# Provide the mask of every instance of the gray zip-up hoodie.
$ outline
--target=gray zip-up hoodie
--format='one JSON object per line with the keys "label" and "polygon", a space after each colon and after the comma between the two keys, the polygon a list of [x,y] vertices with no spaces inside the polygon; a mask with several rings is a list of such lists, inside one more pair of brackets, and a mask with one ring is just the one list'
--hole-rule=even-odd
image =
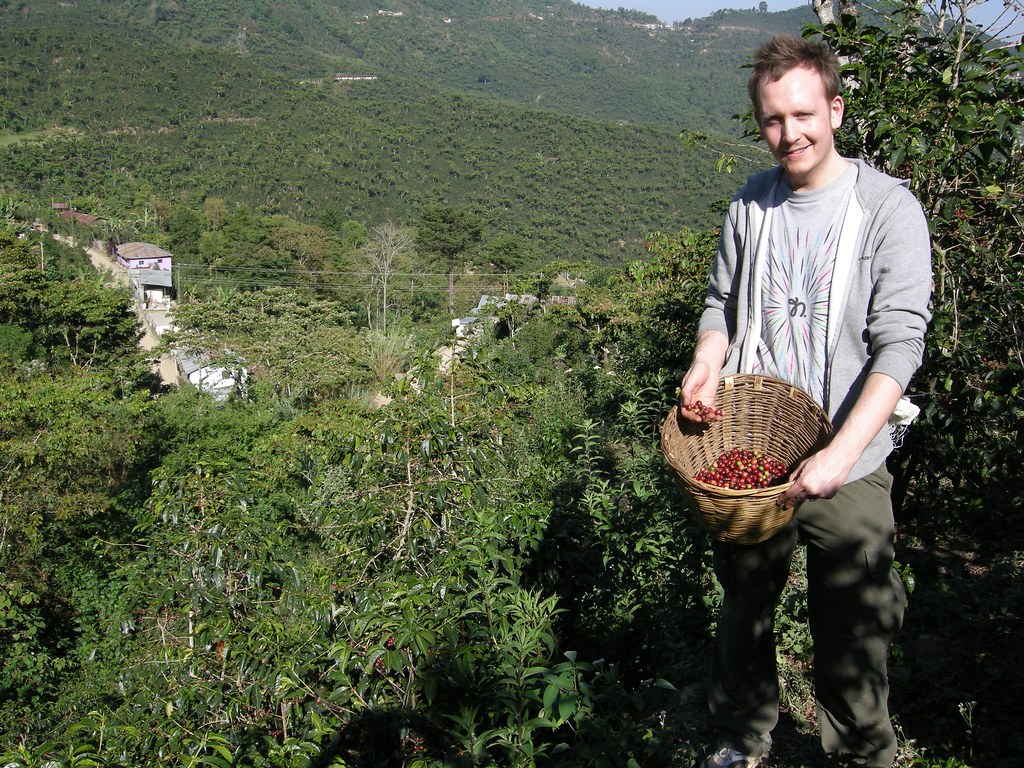
{"label": "gray zip-up hoodie", "polygon": [[[905,182],[881,173],[860,161],[850,161],[856,165],[858,176],[841,231],[829,303],[825,396],[823,405],[835,427],[840,428],[871,373],[882,373],[894,379],[904,391],[923,357],[925,330],[931,317],[928,307],[932,285],[930,239],[923,210]],[[698,331],[717,330],[726,335],[730,342],[722,374],[750,371],[761,336],[760,290],[781,170],[777,168],[750,177],[731,203],[724,224]],[[851,483],[876,469],[893,448],[890,430],[883,428],[865,449],[846,480]]]}

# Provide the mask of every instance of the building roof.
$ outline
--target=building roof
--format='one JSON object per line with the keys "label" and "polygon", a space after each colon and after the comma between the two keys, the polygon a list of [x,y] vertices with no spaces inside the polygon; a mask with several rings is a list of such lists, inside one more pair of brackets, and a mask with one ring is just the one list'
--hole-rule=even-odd
{"label": "building roof", "polygon": [[131,242],[118,245],[116,248],[117,255],[121,258],[127,260],[155,260],[172,258],[172,254],[152,244],[141,242]]}
{"label": "building roof", "polygon": [[103,220],[101,217],[77,211],[67,210],[63,210],[60,214],[60,218],[67,220],[74,219],[86,224],[92,224]]}

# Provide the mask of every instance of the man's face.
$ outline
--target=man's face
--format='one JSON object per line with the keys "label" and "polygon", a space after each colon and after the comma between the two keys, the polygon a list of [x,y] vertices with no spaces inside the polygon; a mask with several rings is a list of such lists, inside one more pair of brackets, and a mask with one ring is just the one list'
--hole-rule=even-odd
{"label": "man's face", "polygon": [[830,101],[827,97],[820,76],[810,68],[798,67],[791,70],[776,81],[763,83],[759,89],[760,118],[759,123],[761,134],[784,172],[791,187],[796,191],[816,189],[838,178],[847,165],[834,148],[833,131],[839,127],[843,118],[844,102],[839,95]]}

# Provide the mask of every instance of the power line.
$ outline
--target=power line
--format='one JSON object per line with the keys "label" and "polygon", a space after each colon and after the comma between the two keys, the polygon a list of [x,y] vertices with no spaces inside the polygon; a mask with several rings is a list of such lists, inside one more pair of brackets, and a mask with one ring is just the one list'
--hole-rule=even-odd
{"label": "power line", "polygon": [[[443,283],[415,282],[407,283],[397,282],[391,284],[392,290],[399,294],[412,293],[425,294],[429,293],[446,294],[450,292],[458,295],[467,294],[480,294],[481,284],[470,285],[457,283],[453,286]],[[369,283],[362,284],[294,281],[275,281],[256,285],[263,288],[278,287],[283,288],[314,289],[322,291],[360,291],[379,287]],[[221,277],[207,277],[192,280],[191,282],[210,287],[224,287],[228,288],[247,287],[254,287],[254,281],[239,278]]]}
{"label": "power line", "polygon": [[[288,268],[236,267],[175,263],[173,269],[191,269],[207,271],[242,272],[265,274],[298,274],[306,276],[377,277],[381,272],[367,271],[304,270]],[[493,273],[467,272],[440,273],[418,272],[388,272],[390,277],[436,277],[448,279],[449,274],[459,277],[493,278],[524,277],[536,273],[515,273],[511,272]]]}
{"label": "power line", "polygon": [[[378,288],[381,283],[381,273],[369,271],[325,270],[303,270],[291,268],[270,268],[239,266],[220,266],[177,263],[172,266],[178,277],[177,284],[180,292],[180,279],[185,276],[191,283],[214,287],[276,287],[331,291],[362,291]],[[454,295],[479,294],[486,283],[501,282],[504,291],[509,280],[516,277],[515,273],[489,273],[469,272],[447,273],[413,272],[389,272],[388,281],[395,291],[402,293],[425,294],[437,293]],[[361,281],[354,284],[353,277]]]}
{"label": "power line", "polygon": [[[303,288],[310,289],[348,291],[361,290],[372,287],[368,285],[354,286],[350,284],[332,283],[310,283],[290,282],[282,283],[276,282],[259,285],[260,287]],[[437,284],[417,283],[413,284],[392,286],[397,293],[437,293],[446,294],[451,290],[447,284]],[[210,278],[195,282],[212,287],[253,287],[253,281],[240,280],[225,278]],[[479,294],[479,286],[456,285],[452,290],[456,294]]]}

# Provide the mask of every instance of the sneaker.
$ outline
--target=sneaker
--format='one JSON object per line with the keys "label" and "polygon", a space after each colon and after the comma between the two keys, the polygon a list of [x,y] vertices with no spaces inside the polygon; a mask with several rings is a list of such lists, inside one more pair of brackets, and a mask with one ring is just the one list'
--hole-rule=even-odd
{"label": "sneaker", "polygon": [[766,751],[756,756],[749,756],[728,747],[723,747],[715,753],[710,755],[700,764],[700,768],[758,768],[767,755]]}

